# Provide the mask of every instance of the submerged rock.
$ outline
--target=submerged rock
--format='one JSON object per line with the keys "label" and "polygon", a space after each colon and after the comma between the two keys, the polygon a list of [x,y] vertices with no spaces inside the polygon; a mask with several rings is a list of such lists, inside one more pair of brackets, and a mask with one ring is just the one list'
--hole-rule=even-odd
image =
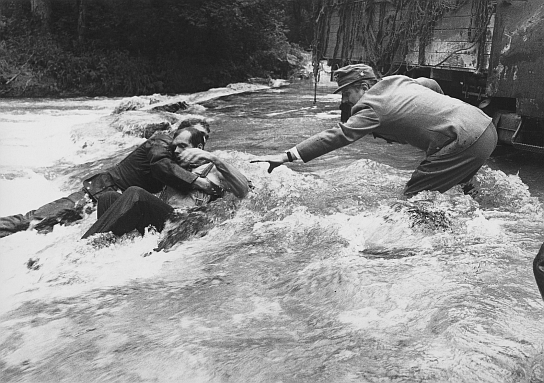
{"label": "submerged rock", "polygon": [[106,232],[108,233],[99,233],[95,235],[94,235],[87,240],[87,243],[95,249],[98,250],[111,245],[112,244],[117,242],[119,238],[112,233],[110,232]]}
{"label": "submerged rock", "polygon": [[152,107],[151,110],[156,111],[163,111],[172,113],[176,113],[180,111],[184,111],[188,109],[189,109],[189,104],[185,101],[178,101],[176,102],[169,102],[161,103]]}
{"label": "submerged rock", "polygon": [[[421,201],[401,201],[396,203],[392,206],[393,210],[407,216],[410,223],[410,227],[422,230],[437,231],[445,231],[451,229],[453,223],[451,217],[451,212],[435,203],[432,201],[419,200]],[[391,219],[392,217],[386,215],[385,219]]]}
{"label": "submerged rock", "polygon": [[154,251],[159,251],[163,250],[167,252],[171,250],[176,246],[189,239],[206,235],[212,228],[228,219],[232,218],[239,206],[239,200],[230,194],[205,206],[192,207],[188,209],[176,211],[166,225],[161,235],[161,239]]}
{"label": "submerged rock", "polygon": [[147,105],[149,105],[149,101],[140,97],[136,96],[128,99],[123,100],[114,110],[112,113],[115,114],[119,114],[124,112],[129,111],[140,109],[146,106]]}
{"label": "submerged rock", "polygon": [[129,111],[116,115],[109,124],[117,130],[125,134],[148,138],[156,131],[160,130],[162,131],[171,129],[172,124],[179,123],[180,119],[161,113],[151,113],[143,111]]}

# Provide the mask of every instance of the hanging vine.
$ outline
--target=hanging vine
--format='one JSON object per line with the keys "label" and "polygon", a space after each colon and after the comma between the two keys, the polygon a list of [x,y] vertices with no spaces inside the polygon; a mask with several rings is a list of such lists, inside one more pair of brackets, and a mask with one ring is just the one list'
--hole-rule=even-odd
{"label": "hanging vine", "polygon": [[[340,22],[334,44],[334,57],[339,58],[345,63],[356,61],[366,61],[384,75],[395,73],[394,62],[403,62],[412,44],[419,43],[425,45],[431,41],[434,27],[445,13],[454,11],[467,4],[469,0],[315,0],[314,9],[316,22],[314,48],[315,61],[319,60],[327,50],[327,45],[330,34],[332,15],[338,15]],[[492,7],[492,0],[474,0],[472,4],[472,17],[469,29],[469,42],[477,43],[484,38]],[[355,57],[355,51],[363,52],[364,57]]]}

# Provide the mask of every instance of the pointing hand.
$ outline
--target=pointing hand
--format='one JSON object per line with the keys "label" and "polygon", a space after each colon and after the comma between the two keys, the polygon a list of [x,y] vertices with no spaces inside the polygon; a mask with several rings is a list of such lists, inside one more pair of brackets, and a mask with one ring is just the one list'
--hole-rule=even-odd
{"label": "pointing hand", "polygon": [[287,155],[285,153],[281,153],[283,154],[270,155],[258,158],[255,159],[250,161],[250,163],[267,162],[269,163],[268,173],[270,173],[277,167],[288,161]]}

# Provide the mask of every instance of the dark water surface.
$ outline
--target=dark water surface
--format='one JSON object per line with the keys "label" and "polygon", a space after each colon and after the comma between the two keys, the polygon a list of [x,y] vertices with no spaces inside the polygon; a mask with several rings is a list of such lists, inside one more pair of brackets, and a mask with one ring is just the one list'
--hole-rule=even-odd
{"label": "dark water surface", "polygon": [[[40,270],[26,270],[1,283],[14,284],[16,279],[27,281],[0,318],[0,373],[4,382],[488,382],[544,382],[544,306],[532,277],[532,260],[544,239],[544,162],[541,156],[500,147],[474,180],[478,193],[474,199],[456,189],[444,194],[425,192],[408,201],[400,197],[404,185],[423,154],[409,146],[393,145],[369,137],[307,164],[292,163],[267,174],[265,164],[249,164],[253,157],[286,149],[314,133],[333,125],[339,119],[338,98],[330,96],[331,88],[320,86],[317,105],[313,105],[312,84],[299,84],[284,88],[229,96],[201,103],[207,108],[202,115],[213,120],[209,148],[241,169],[255,185],[255,191],[239,205],[235,215],[203,236],[189,240],[168,253],[149,253],[160,237],[154,233],[141,238],[128,236],[108,246],[78,240],[92,222],[92,216],[75,226],[57,229],[46,236],[25,232],[0,240],[1,251],[22,265],[30,256],[39,257]],[[98,164],[88,162],[61,170],[66,183]],[[86,101],[78,101],[78,112],[90,107]],[[111,100],[111,110],[119,103]]]}

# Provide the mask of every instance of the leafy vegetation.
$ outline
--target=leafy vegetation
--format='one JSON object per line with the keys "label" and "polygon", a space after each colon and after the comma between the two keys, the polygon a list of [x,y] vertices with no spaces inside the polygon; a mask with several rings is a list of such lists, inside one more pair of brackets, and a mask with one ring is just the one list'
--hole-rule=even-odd
{"label": "leafy vegetation", "polygon": [[312,34],[311,25],[312,0],[76,0],[13,0],[0,3],[0,96],[54,96],[97,95],[120,96],[143,94],[192,92],[247,79],[251,77],[288,77],[301,64],[303,50],[309,49]]}

